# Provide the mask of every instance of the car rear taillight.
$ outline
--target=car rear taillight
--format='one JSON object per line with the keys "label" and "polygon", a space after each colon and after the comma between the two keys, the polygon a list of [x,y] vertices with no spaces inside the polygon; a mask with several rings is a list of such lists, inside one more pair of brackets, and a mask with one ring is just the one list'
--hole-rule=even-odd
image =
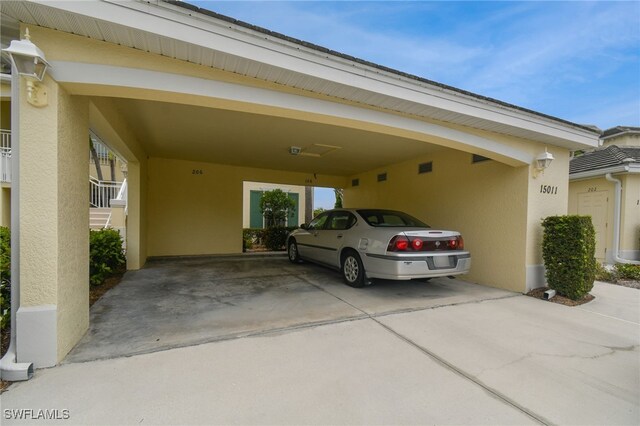
{"label": "car rear taillight", "polygon": [[463,236],[457,236],[456,238],[448,241],[448,248],[451,250],[463,250],[464,248],[464,241],[462,237]]}
{"label": "car rear taillight", "polygon": [[388,246],[387,251],[405,251],[409,248],[410,244],[409,240],[406,236],[402,235],[397,235],[392,238]]}
{"label": "car rear taillight", "polygon": [[411,244],[414,250],[419,251],[422,249],[423,245],[423,241],[419,238],[416,238],[411,241]]}

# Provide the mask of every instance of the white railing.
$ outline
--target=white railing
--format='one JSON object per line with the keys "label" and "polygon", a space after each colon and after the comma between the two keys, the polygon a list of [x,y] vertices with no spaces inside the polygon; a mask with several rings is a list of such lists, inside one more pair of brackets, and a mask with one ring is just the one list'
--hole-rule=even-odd
{"label": "white railing", "polygon": [[110,200],[116,198],[119,193],[122,186],[122,182],[104,181],[100,181],[90,175],[90,205],[93,207],[105,208],[110,206]]}
{"label": "white railing", "polygon": [[[126,217],[127,211],[128,204],[127,200],[128,190],[127,180],[125,179],[122,183],[115,199],[110,200],[124,203],[124,213]],[[108,228],[111,224],[112,214],[113,216],[113,209],[109,214],[109,215],[103,228]]]}
{"label": "white railing", "polygon": [[[109,158],[110,150],[103,144],[99,141],[94,138],[92,138],[94,148],[95,148],[97,156],[101,165],[109,165]],[[94,164],[94,159],[90,152],[90,162]]]}
{"label": "white railing", "polygon": [[0,182],[11,182],[12,169],[11,166],[11,131],[2,129],[0,132]]}
{"label": "white railing", "polygon": [[128,186],[127,179],[125,178],[121,185],[120,189],[116,198],[116,200],[120,201],[124,201],[125,207],[124,212],[126,216],[128,212]]}

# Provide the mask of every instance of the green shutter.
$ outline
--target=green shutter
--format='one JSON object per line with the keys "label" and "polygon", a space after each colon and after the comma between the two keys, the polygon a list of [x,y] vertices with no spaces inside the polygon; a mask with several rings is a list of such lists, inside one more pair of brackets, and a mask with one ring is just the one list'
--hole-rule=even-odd
{"label": "green shutter", "polygon": [[299,216],[299,194],[297,193],[289,193],[288,196],[294,201],[295,205],[293,209],[290,213],[288,219],[288,223],[287,221],[288,226],[298,226]]}
{"label": "green shutter", "polygon": [[263,191],[258,191],[250,190],[250,228],[263,228],[263,216],[260,210],[260,202],[262,195]]}

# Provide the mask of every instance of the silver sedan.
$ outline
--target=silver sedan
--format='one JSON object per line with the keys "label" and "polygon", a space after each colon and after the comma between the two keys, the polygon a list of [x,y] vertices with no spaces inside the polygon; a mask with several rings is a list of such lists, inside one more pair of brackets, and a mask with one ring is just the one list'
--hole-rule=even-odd
{"label": "silver sedan", "polygon": [[325,265],[341,270],[345,283],[353,287],[360,287],[370,284],[370,278],[400,280],[453,276],[467,273],[471,266],[470,252],[464,250],[464,241],[459,232],[431,229],[428,225],[405,213],[397,211],[374,209],[336,209],[321,213],[309,223],[290,233],[287,239],[288,258],[295,263],[306,260]]}

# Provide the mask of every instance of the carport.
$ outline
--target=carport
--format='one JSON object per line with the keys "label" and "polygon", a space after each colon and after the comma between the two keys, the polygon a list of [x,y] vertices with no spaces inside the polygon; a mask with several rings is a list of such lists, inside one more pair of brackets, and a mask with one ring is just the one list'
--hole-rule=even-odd
{"label": "carport", "polygon": [[[473,257],[473,268],[466,281],[521,292],[544,284],[540,247],[540,218],[567,212],[569,151],[596,146],[599,134],[592,129],[362,61],[176,2],[85,3],[7,2],[1,12],[29,26],[32,38],[53,66],[43,83],[48,89],[48,107],[36,108],[20,97],[20,265],[21,305],[18,318],[18,357],[42,367],[58,364],[85,333],[90,323],[87,302],[87,235],[86,190],[87,133],[90,129],[128,162],[129,183],[127,267],[136,271],[153,257],[238,254],[241,250],[243,180],[345,188],[345,205],[401,209],[435,226],[460,230]],[[555,157],[548,169],[539,171],[535,159],[546,151]],[[305,155],[290,155],[291,146],[300,147]]]}

